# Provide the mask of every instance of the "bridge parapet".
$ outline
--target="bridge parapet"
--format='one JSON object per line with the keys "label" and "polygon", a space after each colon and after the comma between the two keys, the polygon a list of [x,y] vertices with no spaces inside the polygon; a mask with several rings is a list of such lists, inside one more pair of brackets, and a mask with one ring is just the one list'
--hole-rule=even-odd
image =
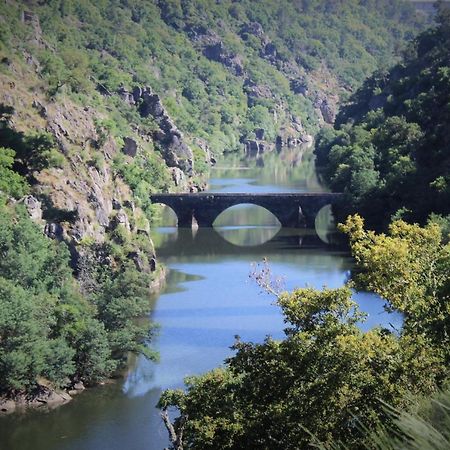
{"label": "bridge parapet", "polygon": [[199,227],[212,227],[215,220],[220,213],[233,206],[241,204],[251,204],[263,207],[275,215],[283,227],[295,228],[302,225],[314,229],[316,216],[322,207],[329,204],[334,205],[342,199],[342,193],[230,193],[212,193],[202,192],[198,193],[150,194],[150,200],[154,203],[162,203],[172,208],[177,215],[179,227],[191,227],[194,218]]}

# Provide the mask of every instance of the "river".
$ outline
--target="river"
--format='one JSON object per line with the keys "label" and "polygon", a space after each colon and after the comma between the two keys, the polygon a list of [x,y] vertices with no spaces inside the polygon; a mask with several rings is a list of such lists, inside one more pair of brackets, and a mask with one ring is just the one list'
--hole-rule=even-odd
{"label": "river", "polygon": [[[271,296],[262,292],[249,276],[253,264],[267,258],[274,275],[282,276],[284,290],[309,285],[317,288],[341,286],[348,277],[352,262],[349,255],[323,243],[334,239],[330,213],[325,207],[315,223],[320,239],[313,230],[280,230],[275,217],[261,208],[242,205],[224,212],[215,223],[215,229],[176,230],[173,217],[164,216],[162,226],[152,231],[159,258],[169,269],[166,287],[160,295],[152,299],[154,307],[150,318],[160,325],[159,333],[151,345],[160,353],[160,362],[154,363],[141,358],[132,358],[122,381],[87,390],[68,404],[53,410],[29,411],[0,418],[0,450],[161,450],[168,444],[166,431],[155,407],[162,389],[180,387],[185,376],[200,373],[219,365],[232,353],[230,349],[236,334],[244,340],[261,341],[269,334],[276,338],[282,338],[284,324],[279,310]],[[243,166],[238,160],[219,164],[223,167],[213,170],[209,189],[213,192],[304,192],[323,191],[316,177],[311,154],[302,161],[298,152],[287,152],[282,155],[270,155],[261,163]],[[355,297],[363,310],[369,314],[363,329],[379,324],[400,327],[401,317],[383,312],[383,301],[371,294],[357,293]]]}

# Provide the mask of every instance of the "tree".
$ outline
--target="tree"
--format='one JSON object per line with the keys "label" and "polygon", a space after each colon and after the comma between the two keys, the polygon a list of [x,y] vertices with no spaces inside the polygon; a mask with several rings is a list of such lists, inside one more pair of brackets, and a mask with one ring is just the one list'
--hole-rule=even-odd
{"label": "tree", "polygon": [[25,195],[29,190],[24,178],[12,169],[14,162],[15,152],[11,149],[0,147],[0,192],[2,192],[8,196],[19,198]]}
{"label": "tree", "polygon": [[450,360],[450,282],[449,278],[450,262],[450,245],[443,243],[441,228],[434,222],[422,228],[415,224],[408,224],[403,221],[396,221],[391,224],[387,235],[364,230],[364,220],[356,215],[348,218],[345,224],[340,226],[341,231],[349,235],[352,252],[356,261],[358,272],[355,277],[356,285],[360,288],[375,292],[387,301],[390,309],[402,312],[404,316],[403,334],[412,338],[420,337],[428,342],[441,355],[444,366],[440,370],[439,378],[448,377],[448,364]]}
{"label": "tree", "polygon": [[[177,408],[180,414],[172,425],[174,433],[182,433],[186,449],[241,449],[250,448],[273,449],[296,449],[320,442],[325,448],[338,444],[346,448],[359,448],[370,444],[370,431],[377,429],[380,422],[386,426],[393,420],[384,405],[404,409],[408,407],[411,394],[429,394],[448,379],[448,326],[449,322],[448,297],[449,246],[441,243],[439,228],[434,223],[424,228],[399,221],[392,225],[390,236],[366,231],[359,215],[350,218],[340,228],[349,235],[358,268],[357,285],[377,292],[389,302],[389,308],[405,312],[405,326],[399,332],[377,327],[364,333],[358,326],[365,318],[351,297],[352,291],[349,286],[319,291],[309,288],[279,294],[277,302],[281,308],[287,325],[284,340],[276,341],[269,337],[261,344],[237,341],[233,347],[237,354],[227,360],[224,368],[186,379],[186,390],[169,390],[162,394],[159,404],[167,420],[169,408]],[[255,279],[264,286],[271,283],[267,270],[263,270]]]}

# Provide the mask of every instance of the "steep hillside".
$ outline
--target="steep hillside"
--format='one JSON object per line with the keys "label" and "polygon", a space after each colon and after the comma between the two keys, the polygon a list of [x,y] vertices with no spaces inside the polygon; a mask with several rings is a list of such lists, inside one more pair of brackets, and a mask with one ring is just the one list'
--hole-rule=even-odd
{"label": "steep hillside", "polygon": [[405,37],[410,38],[420,24],[408,2],[375,2],[274,1],[161,1],[72,2],[64,1],[8,3],[1,6],[3,55],[6,59],[24,58],[46,86],[40,86],[50,98],[70,96],[72,100],[95,109],[108,108],[116,137],[141,134],[131,125],[143,126],[133,107],[138,100],[131,95],[133,88],[149,86],[163,98],[163,102],[180,129],[189,135],[206,139],[214,152],[231,151],[256,138],[273,145],[279,135],[279,144],[315,132],[321,121],[333,122],[339,95],[348,93],[381,64],[391,64]]}
{"label": "steep hillside", "polygon": [[393,217],[424,223],[430,216],[441,221],[450,214],[450,142],[448,133],[450,96],[450,61],[449,57],[450,35],[450,8],[443,5],[437,17],[437,26],[421,34],[412,45],[401,63],[388,71],[380,71],[366,81],[341,111],[338,117],[335,130],[323,130],[319,136],[316,147],[317,161],[332,189],[347,192],[347,208],[341,212],[343,216],[352,211],[359,211],[365,216],[372,227],[385,228]]}
{"label": "steep hillside", "polygon": [[[345,96],[379,65],[392,62],[405,37],[412,36],[420,24],[408,2],[332,2],[318,1],[276,2],[144,1],[34,1],[18,2],[10,0],[0,5],[0,103],[15,110],[7,123],[18,132],[46,132],[55,152],[52,164],[34,174],[35,193],[53,210],[52,223],[69,222],[55,216],[55,211],[72,211],[74,220],[63,229],[75,243],[88,238],[100,243],[117,220],[126,222],[133,230],[146,232],[153,213],[146,196],[151,190],[201,189],[209,165],[224,152],[237,151],[254,157],[283,146],[295,147],[311,141],[311,135],[325,122],[334,122],[339,96]],[[1,142],[6,148],[12,143]]]}

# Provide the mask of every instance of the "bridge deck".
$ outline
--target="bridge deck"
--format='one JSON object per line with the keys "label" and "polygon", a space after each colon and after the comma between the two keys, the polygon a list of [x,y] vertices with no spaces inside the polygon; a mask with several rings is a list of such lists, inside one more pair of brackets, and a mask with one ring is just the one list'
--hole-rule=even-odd
{"label": "bridge deck", "polygon": [[150,194],[150,198],[166,198],[189,197],[196,198],[227,197],[231,198],[240,197],[265,197],[294,198],[317,197],[339,197],[343,195],[342,193],[316,192],[294,193],[290,192],[286,193],[235,193],[210,192],[201,192],[197,193],[172,193]]}

